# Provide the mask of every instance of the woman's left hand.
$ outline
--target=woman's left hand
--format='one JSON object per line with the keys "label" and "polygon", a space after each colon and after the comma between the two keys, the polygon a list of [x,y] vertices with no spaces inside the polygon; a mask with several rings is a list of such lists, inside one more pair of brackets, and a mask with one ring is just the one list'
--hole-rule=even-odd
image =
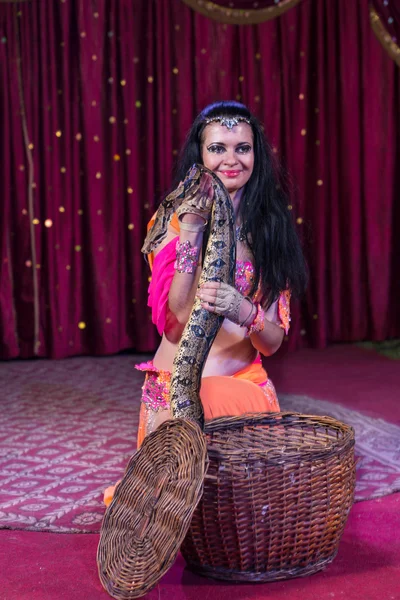
{"label": "woman's left hand", "polygon": [[200,299],[202,307],[209,311],[223,316],[227,318],[235,324],[241,325],[248,321],[253,311],[253,307],[249,306],[250,302],[245,300],[245,297],[241,294],[233,287],[225,283],[212,281],[207,281],[199,287],[196,296]]}

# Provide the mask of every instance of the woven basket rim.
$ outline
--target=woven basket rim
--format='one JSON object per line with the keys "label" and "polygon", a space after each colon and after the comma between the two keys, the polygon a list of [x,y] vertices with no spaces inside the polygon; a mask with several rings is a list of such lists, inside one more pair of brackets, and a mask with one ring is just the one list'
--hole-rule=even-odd
{"label": "woven basket rim", "polygon": [[206,422],[204,430],[206,434],[217,432],[227,428],[232,429],[239,428],[245,425],[254,425],[261,424],[281,426],[294,425],[294,418],[310,424],[318,424],[335,428],[349,435],[354,434],[354,428],[351,426],[338,420],[333,417],[299,413],[290,411],[282,411],[284,412],[264,413],[247,413],[239,416],[225,417],[219,417]]}
{"label": "woven basket rim", "polygon": [[[223,417],[208,422],[205,427],[205,433],[212,438],[208,439],[207,448],[209,456],[217,459],[228,459],[233,462],[239,461],[253,462],[261,460],[276,464],[286,463],[292,461],[299,462],[311,460],[324,460],[330,455],[340,455],[355,445],[354,428],[331,417],[312,415],[290,412],[281,412],[279,413],[271,413],[249,414],[238,417]],[[320,426],[322,430],[327,428],[341,432],[341,437],[327,437],[325,443],[322,438],[309,439],[302,445],[291,446],[260,444],[258,448],[245,442],[243,446],[235,435],[239,435],[238,429],[261,425],[274,426],[288,430],[292,427],[313,426]],[[233,434],[233,438],[225,439],[213,439],[213,434],[223,433],[226,429]],[[280,440],[278,434],[276,439]]]}

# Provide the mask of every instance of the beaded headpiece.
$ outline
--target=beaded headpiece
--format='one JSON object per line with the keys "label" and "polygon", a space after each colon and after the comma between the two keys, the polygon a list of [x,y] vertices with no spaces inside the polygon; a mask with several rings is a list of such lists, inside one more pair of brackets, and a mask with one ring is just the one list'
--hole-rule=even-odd
{"label": "beaded headpiece", "polygon": [[239,124],[239,122],[244,122],[250,125],[250,119],[246,117],[239,116],[231,117],[217,116],[210,118],[206,119],[205,121],[207,125],[213,122],[219,122],[221,126],[225,126],[228,130],[232,130],[233,127]]}

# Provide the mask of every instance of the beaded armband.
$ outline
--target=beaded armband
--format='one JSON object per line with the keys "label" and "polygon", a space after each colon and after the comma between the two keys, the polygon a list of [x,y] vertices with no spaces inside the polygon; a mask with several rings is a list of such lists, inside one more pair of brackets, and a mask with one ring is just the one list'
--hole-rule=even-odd
{"label": "beaded armband", "polygon": [[249,335],[263,331],[265,325],[264,321],[265,317],[265,311],[264,311],[259,303],[255,304],[257,308],[257,312],[255,317],[253,321],[248,327],[248,335]]}
{"label": "beaded armband", "polygon": [[189,240],[184,241],[186,242],[181,243],[177,240],[176,249],[176,259],[174,265],[175,270],[180,273],[186,273],[193,274],[195,271],[198,263],[199,249],[197,246],[192,246]]}

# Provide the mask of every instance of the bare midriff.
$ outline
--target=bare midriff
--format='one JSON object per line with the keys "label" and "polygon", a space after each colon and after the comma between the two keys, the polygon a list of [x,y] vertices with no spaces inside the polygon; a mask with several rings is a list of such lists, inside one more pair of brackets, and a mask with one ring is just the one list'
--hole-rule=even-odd
{"label": "bare midriff", "polygon": [[[203,377],[215,375],[225,375],[230,376],[249,365],[254,361],[257,355],[257,351],[253,346],[250,340],[246,335],[246,329],[240,327],[225,319],[219,332],[216,337],[212,346],[203,371]],[[160,345],[155,355],[153,362],[155,367],[161,370],[167,370],[172,372],[173,366],[173,360],[179,345],[169,341],[164,334]]]}

